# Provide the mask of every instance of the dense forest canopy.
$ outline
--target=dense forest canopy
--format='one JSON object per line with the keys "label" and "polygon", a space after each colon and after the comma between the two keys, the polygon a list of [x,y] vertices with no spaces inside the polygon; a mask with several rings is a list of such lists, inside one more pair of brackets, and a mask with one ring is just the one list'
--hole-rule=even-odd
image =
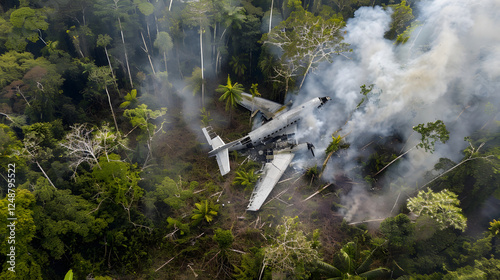
{"label": "dense forest canopy", "polygon": [[[500,279],[500,134],[499,107],[500,49],[498,1],[436,0],[210,0],[187,1],[159,0],[7,0],[0,3],[0,220],[6,222],[0,229],[1,279],[419,279]],[[259,212],[245,212],[261,164],[237,153],[231,153],[231,173],[221,177],[200,129],[210,124],[224,140],[232,141],[251,131],[252,116],[237,105],[243,91],[294,107],[317,96],[330,96],[333,100],[301,121],[296,139],[316,145],[316,158],[298,156]]]}

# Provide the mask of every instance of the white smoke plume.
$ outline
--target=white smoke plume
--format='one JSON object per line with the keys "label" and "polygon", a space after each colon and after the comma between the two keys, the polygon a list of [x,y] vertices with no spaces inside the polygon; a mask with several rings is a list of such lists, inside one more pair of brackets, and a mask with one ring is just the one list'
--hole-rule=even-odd
{"label": "white smoke plume", "polygon": [[[389,136],[401,137],[401,143],[394,144],[394,150],[404,152],[419,142],[419,135],[412,132],[412,126],[437,120],[443,120],[450,132],[450,140],[444,145],[437,145],[434,154],[415,149],[387,171],[383,185],[388,185],[397,178],[401,178],[409,185],[422,185],[424,171],[431,169],[440,157],[446,157],[459,162],[462,156],[460,152],[466,145],[463,138],[480,129],[485,121],[484,105],[489,102],[499,109],[500,71],[500,0],[436,0],[420,2],[417,9],[422,26],[416,29],[406,44],[397,46],[384,38],[384,33],[388,30],[391,19],[391,11],[376,7],[364,7],[356,11],[354,18],[347,21],[345,41],[351,44],[353,51],[348,59],[340,57],[332,64],[328,64],[309,77],[301,93],[294,97],[294,105],[318,96],[331,96],[332,100],[314,118],[321,121],[315,128],[313,133],[305,133],[300,140],[314,143],[318,151],[326,148],[331,139],[329,134],[342,127],[342,135],[349,133],[346,139],[351,145],[346,154],[332,159],[323,176],[328,180],[335,181],[335,175],[341,173],[354,177],[359,176],[359,169],[354,168],[356,159],[367,155],[369,148],[364,152],[360,149],[372,141]],[[394,204],[394,195],[388,200],[375,200],[366,194],[366,188],[358,187],[344,198],[343,202],[348,209],[345,217],[378,218],[382,215],[388,215]],[[375,84],[372,96],[361,110],[354,110],[361,99],[360,88],[362,84]]]}

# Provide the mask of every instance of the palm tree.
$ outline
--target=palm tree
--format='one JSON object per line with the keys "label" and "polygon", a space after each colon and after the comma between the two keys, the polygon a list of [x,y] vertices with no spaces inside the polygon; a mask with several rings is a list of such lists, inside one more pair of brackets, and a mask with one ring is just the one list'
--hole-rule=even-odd
{"label": "palm tree", "polygon": [[231,109],[232,107],[236,107],[236,105],[242,98],[241,93],[242,93],[244,89],[242,85],[237,83],[237,82],[233,84],[231,83],[230,76],[228,74],[227,84],[225,85],[219,85],[216,91],[223,94],[221,96],[219,99],[221,101],[225,101],[226,103],[226,111]]}
{"label": "palm tree", "polygon": [[231,60],[229,63],[229,65],[233,68],[233,72],[240,78],[244,75],[247,68],[245,64],[246,62],[247,64],[247,59],[242,56],[232,56]]}
{"label": "palm tree", "polygon": [[195,209],[193,210],[193,214],[191,217],[192,221],[193,219],[193,224],[196,225],[200,223],[201,221],[206,220],[207,222],[211,222],[218,213],[217,213],[219,206],[220,205],[214,205],[211,201],[205,200],[199,203],[195,203]]}
{"label": "palm tree", "polygon": [[334,265],[333,265],[320,261],[315,262],[319,270],[327,277],[332,280],[350,279],[351,277],[357,275],[369,279],[377,279],[387,274],[390,270],[382,267],[370,270],[369,267],[372,263],[374,254],[379,247],[375,248],[364,260],[360,259],[360,252],[359,248],[355,242],[349,242],[341,248],[334,258]]}
{"label": "palm tree", "polygon": [[336,136],[334,135],[338,133],[338,130],[331,135],[332,139],[332,140],[329,144],[325,152],[327,156],[323,164],[321,172],[319,176],[320,177],[321,177],[323,172],[326,167],[326,165],[333,154],[339,150],[340,149],[345,149],[349,148],[350,144],[343,141],[342,141],[347,135],[342,136],[338,135]]}
{"label": "palm tree", "polygon": [[236,172],[236,176],[233,182],[233,184],[244,186],[246,190],[246,188],[252,186],[257,180],[259,176],[254,173],[254,169],[251,169],[247,172],[243,170],[239,171]]}

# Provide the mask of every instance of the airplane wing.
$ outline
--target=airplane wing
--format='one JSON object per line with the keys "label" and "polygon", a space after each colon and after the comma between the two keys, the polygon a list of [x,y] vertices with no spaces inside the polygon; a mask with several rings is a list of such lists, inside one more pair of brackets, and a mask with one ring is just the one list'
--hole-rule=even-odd
{"label": "airplane wing", "polygon": [[238,103],[242,106],[251,111],[253,116],[257,111],[263,112],[262,113],[268,120],[284,112],[288,111],[288,106],[284,105],[262,98],[258,97],[252,97],[252,95],[247,93],[241,93],[243,99]]}
{"label": "airplane wing", "polygon": [[258,211],[269,195],[291,162],[294,157],[295,153],[289,149],[284,150],[286,151],[274,153],[272,161],[265,164],[263,173],[258,180],[254,189],[248,206],[246,211]]}

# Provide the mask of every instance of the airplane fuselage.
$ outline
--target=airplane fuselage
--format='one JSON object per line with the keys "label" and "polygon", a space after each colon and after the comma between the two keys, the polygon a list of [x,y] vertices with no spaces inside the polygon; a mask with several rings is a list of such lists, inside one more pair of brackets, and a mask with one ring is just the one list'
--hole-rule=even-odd
{"label": "airplane fuselage", "polygon": [[262,143],[268,139],[287,134],[288,128],[296,123],[301,119],[302,119],[306,112],[310,111],[311,109],[320,107],[330,99],[329,97],[319,97],[310,100],[270,120],[261,126],[250,132],[245,136],[228,144],[233,144],[228,147],[229,151],[251,148]]}

